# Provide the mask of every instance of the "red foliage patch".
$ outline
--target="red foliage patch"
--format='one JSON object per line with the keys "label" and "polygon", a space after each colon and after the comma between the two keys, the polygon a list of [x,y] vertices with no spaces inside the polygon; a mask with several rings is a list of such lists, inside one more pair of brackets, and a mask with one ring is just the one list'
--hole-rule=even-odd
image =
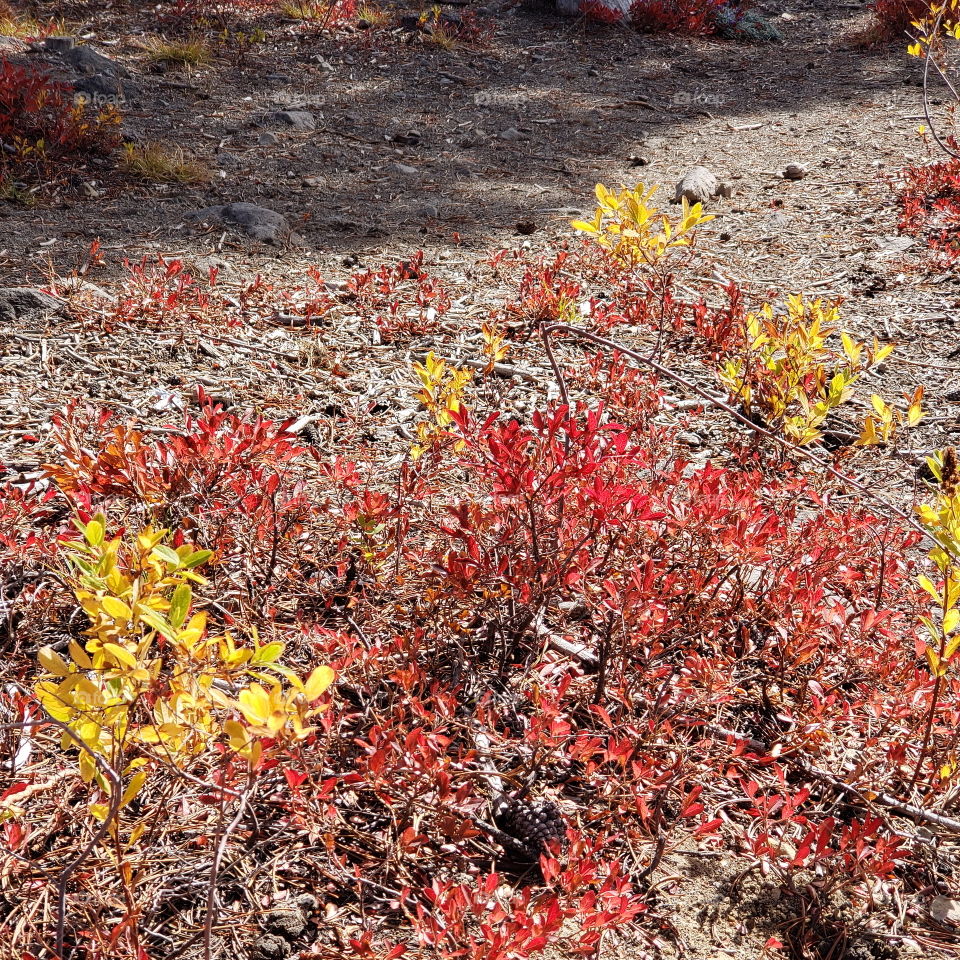
{"label": "red foliage patch", "polygon": [[905,181],[898,194],[901,208],[900,229],[911,235],[925,237],[929,246],[941,261],[952,263],[960,256],[960,160],[952,159],[925,165],[908,168],[902,174]]}
{"label": "red foliage patch", "polygon": [[80,162],[87,156],[108,153],[118,145],[119,115],[110,108],[92,114],[80,103],[74,103],[69,87],[52,80],[46,73],[0,58],[0,141],[5,146],[0,152],[0,186],[15,178],[40,179],[53,173],[58,165]]}
{"label": "red foliage patch", "polygon": [[875,0],[869,7],[876,21],[876,32],[878,39],[890,41],[904,38],[909,31],[913,22],[920,20],[928,13],[930,5],[929,0]]}
{"label": "red foliage patch", "polygon": [[720,11],[729,4],[729,0],[634,0],[630,10],[630,22],[642,31],[660,33],[664,32],[691,35],[708,35],[715,32]]}

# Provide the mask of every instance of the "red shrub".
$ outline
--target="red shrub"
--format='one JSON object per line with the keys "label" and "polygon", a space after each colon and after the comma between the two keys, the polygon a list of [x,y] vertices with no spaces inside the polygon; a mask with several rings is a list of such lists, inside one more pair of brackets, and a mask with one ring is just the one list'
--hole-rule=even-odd
{"label": "red shrub", "polygon": [[50,79],[49,75],[28,67],[16,65],[0,57],[0,140],[5,148],[0,153],[0,185],[15,177],[41,178],[48,175],[60,164],[80,161],[88,155],[109,153],[118,143],[119,115],[110,107],[91,115],[83,104],[73,102],[69,88]]}
{"label": "red shrub", "polygon": [[903,173],[905,183],[899,190],[899,200],[901,208],[900,229],[909,234],[926,237],[929,247],[938,254],[940,259],[950,263],[960,257],[960,160],[952,159],[906,169]]}
{"label": "red shrub", "polygon": [[729,4],[729,0],[634,0],[630,10],[630,22],[642,31],[678,33],[689,35],[707,35],[715,32],[720,11]]}
{"label": "red shrub", "polygon": [[875,18],[875,32],[878,39],[887,40],[903,39],[905,34],[909,33],[912,23],[922,19],[928,11],[930,6],[929,0],[875,0],[869,7]]}

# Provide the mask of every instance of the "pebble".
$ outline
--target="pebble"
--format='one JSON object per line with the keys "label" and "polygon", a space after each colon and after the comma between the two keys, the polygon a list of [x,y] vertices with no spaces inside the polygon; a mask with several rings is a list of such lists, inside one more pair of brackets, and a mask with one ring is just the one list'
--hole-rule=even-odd
{"label": "pebble", "polygon": [[277,146],[280,142],[279,137],[275,134],[268,132],[260,134],[258,141],[259,145],[264,146]]}
{"label": "pebble", "polygon": [[418,173],[418,169],[416,167],[398,162],[393,164],[393,168],[398,172],[407,175],[414,175]]}
{"label": "pebble", "polygon": [[316,119],[313,113],[303,110],[282,110],[269,113],[264,116],[263,122],[283,124],[295,130],[304,131],[312,131],[316,129]]}
{"label": "pebble", "polygon": [[517,141],[525,139],[525,135],[514,127],[509,127],[500,132],[499,137],[501,140],[508,141]]}
{"label": "pebble", "polygon": [[802,163],[791,162],[783,170],[782,175],[784,179],[795,181],[803,179],[808,173],[808,169]]}
{"label": "pebble", "polygon": [[685,198],[690,204],[705,203],[719,194],[720,185],[716,177],[710,170],[703,166],[695,166],[690,168],[681,180],[677,183],[674,202],[678,203]]}
{"label": "pebble", "polygon": [[930,913],[932,918],[939,923],[960,926],[960,900],[954,899],[944,896],[937,896],[932,901],[930,905]]}

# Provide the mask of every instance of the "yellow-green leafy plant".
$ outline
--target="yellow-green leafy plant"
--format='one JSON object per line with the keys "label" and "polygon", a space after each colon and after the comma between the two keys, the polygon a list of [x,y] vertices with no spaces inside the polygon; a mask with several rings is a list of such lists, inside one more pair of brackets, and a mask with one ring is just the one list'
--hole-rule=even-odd
{"label": "yellow-green leafy plant", "polygon": [[[846,332],[840,332],[840,350],[827,343],[837,331],[839,312],[837,305],[818,300],[808,301],[797,294],[787,299],[785,312],[778,314],[770,303],[764,304],[759,311],[747,314],[744,320],[744,346],[739,352],[727,358],[719,370],[720,380],[732,398],[740,403],[743,410],[763,426],[798,444],[808,444],[820,439],[822,426],[830,412],[851,398],[854,385],[866,369],[886,358],[892,350],[892,346],[881,346],[875,342],[872,349],[856,342]],[[859,443],[879,442],[890,437],[895,419],[892,410],[878,396],[874,401],[875,418],[871,418]],[[911,408],[911,423],[920,418],[918,396],[915,409]]]}
{"label": "yellow-green leafy plant", "polygon": [[680,217],[671,219],[650,202],[658,186],[647,187],[642,182],[632,189],[625,187],[616,192],[599,183],[595,190],[598,205],[591,221],[576,220],[572,222],[573,228],[593,237],[595,241],[625,266],[653,265],[659,262],[669,250],[690,246],[695,228],[713,219],[712,215],[704,214],[700,203],[692,205],[684,198]]}
{"label": "yellow-green leafy plant", "polygon": [[908,47],[908,52],[913,56],[925,57],[941,38],[947,37],[960,40],[960,0],[930,0],[923,15],[912,23],[914,41]]}
{"label": "yellow-green leafy plant", "polygon": [[126,539],[107,539],[103,515],[78,524],[83,539],[70,546],[66,579],[89,622],[85,643],[70,640],[65,658],[48,646],[37,655],[46,675],[33,689],[45,711],[75,736],[64,733],[62,747],[85,745],[78,753],[79,772],[86,782],[96,781],[103,796],[91,806],[91,814],[102,821],[114,806],[110,783],[103,775],[96,758],[101,758],[126,781],[120,809],[137,796],[151,769],[164,764],[183,767],[225,735],[235,750],[255,767],[261,756],[263,736],[279,742],[298,740],[310,732],[304,723],[320,709],[313,704],[333,681],[333,671],[322,665],[304,682],[278,662],[285,646],[278,642],[238,647],[230,635],[210,635],[205,611],[195,610],[192,586],[207,583],[196,569],[212,559],[212,552],[185,545],[174,548],[167,543],[168,531],[148,529]]}
{"label": "yellow-green leafy plant", "polygon": [[468,370],[455,367],[430,351],[422,364],[414,363],[414,369],[423,385],[416,397],[423,405],[430,416],[430,421],[418,423],[416,428],[417,439],[412,448],[412,454],[416,459],[447,436],[454,417],[462,408],[465,389],[472,379],[472,373]]}
{"label": "yellow-green leafy plant", "polygon": [[[919,585],[928,592],[935,603],[930,615],[922,618],[928,636],[925,655],[935,681],[921,751],[914,778],[919,776],[927,753],[937,709],[945,681],[960,649],[960,470],[955,449],[951,447],[928,458],[927,463],[938,484],[935,502],[917,507],[917,517],[935,543],[928,555],[938,573],[937,583],[925,574],[918,575]],[[947,779],[956,771],[956,759],[950,758],[939,767],[940,778]]]}

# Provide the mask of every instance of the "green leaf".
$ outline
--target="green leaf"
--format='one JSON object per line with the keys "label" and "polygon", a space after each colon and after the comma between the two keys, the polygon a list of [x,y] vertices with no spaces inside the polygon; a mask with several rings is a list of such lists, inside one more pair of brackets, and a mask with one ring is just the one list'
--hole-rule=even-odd
{"label": "green leaf", "polygon": [[170,604],[170,608],[167,615],[170,623],[175,629],[179,629],[183,624],[190,606],[192,599],[192,590],[188,583],[181,583],[174,591],[171,597]]}
{"label": "green leaf", "polygon": [[164,544],[157,544],[153,549],[153,553],[161,558],[166,563],[174,567],[179,567],[181,562],[180,558],[176,551]]}
{"label": "green leaf", "polygon": [[100,546],[104,540],[105,530],[103,522],[97,517],[89,521],[83,529],[83,533],[86,540],[91,546]]}
{"label": "green leaf", "polygon": [[275,662],[282,654],[285,646],[282,642],[276,641],[263,645],[256,650],[251,659],[251,663],[258,664],[267,664]]}
{"label": "green leaf", "polygon": [[192,569],[208,561],[213,555],[213,551],[209,550],[200,550],[195,552],[182,561],[182,566],[186,569]]}

